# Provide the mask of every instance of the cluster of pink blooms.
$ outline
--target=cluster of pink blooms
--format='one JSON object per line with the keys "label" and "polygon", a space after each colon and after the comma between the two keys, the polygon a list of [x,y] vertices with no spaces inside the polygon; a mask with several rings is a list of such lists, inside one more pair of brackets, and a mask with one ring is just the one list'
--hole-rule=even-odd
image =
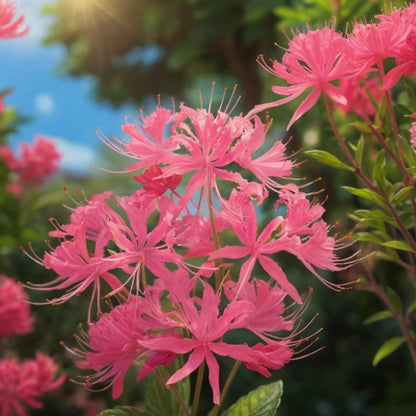
{"label": "cluster of pink blooms", "polygon": [[[393,87],[403,74],[412,74],[416,68],[415,54],[416,4],[378,17],[379,23],[356,23],[346,37],[330,27],[298,34],[291,40],[281,63],[273,60],[271,68],[261,61],[267,70],[290,85],[272,87],[274,92],[286,97],[272,103],[257,106],[245,116],[231,116],[230,104],[212,114],[210,107],[194,109],[181,104],[177,110],[157,106],[155,112],[135,123],[127,121],[122,127],[127,140],[109,139],[99,133],[100,138],[115,151],[132,159],[124,172],[135,172],[134,181],[142,185],[130,196],[116,196],[110,191],[98,194],[73,209],[68,225],[52,220],[55,229],[49,235],[58,239],[57,246],[34,258],[41,266],[56,271],[57,277],[50,282],[29,285],[43,291],[57,290],[62,293],[47,303],[60,304],[88,290],[92,292],[88,315],[89,328],[78,339],[83,348],[72,351],[79,356],[79,367],[93,372],[86,379],[86,385],[107,384],[112,386],[114,398],[122,393],[124,375],[135,363],[139,369],[136,379],[141,379],[162,365],[168,365],[179,355],[185,354],[182,365],[165,383],[171,385],[183,379],[205,363],[208,368],[214,403],[220,403],[220,370],[217,356],[229,357],[266,376],[291,360],[302,340],[296,322],[302,310],[290,311],[285,302],[302,305],[302,296],[277,261],[279,253],[289,254],[303,264],[307,270],[332,289],[338,290],[344,287],[323,279],[321,271],[337,271],[350,266],[354,258],[340,259],[336,252],[349,243],[330,234],[331,228],[323,219],[324,207],[304,191],[304,187],[292,179],[295,162],[285,155],[285,144],[277,140],[268,150],[261,152],[268,128],[256,114],[262,110],[286,103],[311,90],[292,116],[289,126],[311,108],[322,94],[346,111],[353,109],[356,98],[350,94],[352,80],[383,92]],[[243,330],[258,338],[256,342],[228,343],[228,334],[235,329]],[[273,192],[276,201],[271,219],[260,213],[261,205]],[[119,303],[108,312],[102,312],[102,300],[113,297]],[[387,58],[396,58],[397,66],[385,74],[382,63]],[[371,116],[375,110],[360,104],[360,116]],[[378,71],[379,79],[374,80],[374,66]]]}
{"label": "cluster of pink blooms", "polygon": [[[72,211],[69,224],[59,224],[52,219],[55,229],[49,235],[60,240],[57,246],[34,259],[46,268],[54,270],[58,276],[51,282],[29,285],[42,291],[59,290],[62,294],[49,302],[59,304],[90,289],[92,293],[88,314],[89,328],[79,339],[84,348],[75,351],[80,357],[79,367],[95,371],[87,380],[88,385],[107,383],[112,385],[114,398],[121,394],[124,374],[135,363],[139,363],[138,379],[143,378],[158,366],[170,364],[178,354],[187,354],[186,363],[167,380],[168,385],[178,382],[206,362],[215,404],[220,402],[219,367],[216,356],[227,356],[244,363],[247,368],[268,376],[271,370],[280,368],[292,358],[296,346],[302,342],[295,322],[301,310],[288,313],[285,303],[287,296],[292,303],[302,304],[302,297],[276,260],[278,253],[285,252],[295,257],[313,274],[334,290],[343,287],[322,279],[319,270],[337,271],[349,266],[351,259],[340,260],[336,251],[346,245],[346,241],[330,235],[330,226],[323,220],[324,208],[317,200],[310,201],[307,194],[290,180],[295,163],[285,155],[285,145],[279,140],[267,151],[261,152],[267,129],[258,117],[231,116],[227,111],[218,110],[215,115],[203,108],[194,109],[181,104],[177,112],[158,106],[154,112],[137,123],[126,122],[121,128],[127,136],[127,141],[99,137],[115,150],[133,160],[124,171],[141,173],[132,177],[142,186],[130,196],[114,196],[110,191],[95,195]],[[234,329],[243,329],[257,336],[257,343],[228,343],[223,339]],[[273,219],[266,220],[259,208],[272,192],[277,194]],[[102,300],[114,295],[122,302],[106,313],[102,313]]]}
{"label": "cluster of pink blooms", "polygon": [[[15,358],[0,358],[0,416],[14,415],[27,416],[25,406],[40,408],[42,404],[39,400],[44,394],[58,388],[64,382],[64,375],[54,379],[58,367],[51,358],[38,352],[35,359],[28,359],[20,362]],[[12,279],[0,274],[0,341],[13,335],[25,335],[32,329],[33,319],[30,312],[27,296],[22,287]]]}
{"label": "cluster of pink blooms", "polygon": [[[335,105],[347,112],[353,112],[366,120],[376,112],[368,96],[368,92],[378,102],[383,93],[393,88],[403,75],[410,78],[416,70],[416,4],[412,3],[407,7],[395,10],[389,15],[383,14],[375,16],[379,22],[369,23],[355,22],[350,33],[345,35],[337,32],[331,26],[296,34],[290,42],[281,63],[273,59],[270,66],[260,57],[259,62],[267,71],[290,85],[274,85],[272,91],[285,97],[273,102],[256,106],[249,114],[254,114],[266,109],[284,104],[302,95],[307,90],[311,90],[295,111],[289,123],[288,128],[305,113],[314,106],[322,93],[325,100],[331,99]],[[393,58],[397,64],[386,73],[384,64],[388,58]]]}
{"label": "cluster of pink blooms", "polygon": [[45,179],[58,170],[61,156],[56,147],[55,140],[40,136],[36,136],[33,145],[22,141],[20,144],[20,157],[18,158],[11,147],[7,145],[0,146],[0,157],[5,163],[13,174],[12,179],[8,184],[8,190],[18,197],[25,190],[42,184]]}

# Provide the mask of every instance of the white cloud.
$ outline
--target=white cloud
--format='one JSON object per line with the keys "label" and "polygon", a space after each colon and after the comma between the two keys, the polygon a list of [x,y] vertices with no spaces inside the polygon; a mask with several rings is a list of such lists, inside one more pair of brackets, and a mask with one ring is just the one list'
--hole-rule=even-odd
{"label": "white cloud", "polygon": [[97,162],[98,155],[89,147],[71,141],[63,138],[57,138],[57,147],[62,156],[60,166],[61,170],[62,170],[70,175],[82,176],[88,173]]}
{"label": "white cloud", "polygon": [[51,95],[47,93],[40,93],[35,96],[35,106],[38,112],[39,112],[46,115],[53,113],[55,109],[55,102]]}

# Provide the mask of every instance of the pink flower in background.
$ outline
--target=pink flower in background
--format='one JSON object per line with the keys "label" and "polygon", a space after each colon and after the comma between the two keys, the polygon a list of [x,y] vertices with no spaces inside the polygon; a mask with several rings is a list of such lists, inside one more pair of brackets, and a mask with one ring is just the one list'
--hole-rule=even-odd
{"label": "pink flower in background", "polygon": [[381,84],[378,77],[371,77],[367,79],[362,74],[361,76],[350,78],[341,79],[340,86],[346,99],[346,104],[334,103],[334,106],[340,109],[345,113],[343,114],[355,113],[359,116],[366,118],[372,117],[376,114],[376,110],[370,100],[368,93],[372,96],[375,101],[379,103],[382,102],[383,96],[383,92],[381,88]]}
{"label": "pink flower in background", "polygon": [[4,39],[9,38],[13,38],[22,36],[28,32],[28,27],[23,27],[24,18],[23,15],[17,18],[16,19],[15,3],[14,1],[6,0],[0,0],[0,38]]}
{"label": "pink flower in background", "polygon": [[[12,172],[17,176],[17,180],[10,183],[20,185],[21,189],[27,189],[32,187],[41,185],[48,176],[58,170],[61,156],[56,147],[55,141],[41,136],[37,136],[33,144],[29,144],[24,142],[20,142],[20,158],[16,157],[12,149],[8,146],[0,146],[0,156]],[[18,188],[10,188],[13,189],[20,189]]]}
{"label": "pink flower in background", "polygon": [[383,64],[384,59],[397,56],[397,52],[404,46],[411,28],[404,20],[400,20],[394,26],[388,22],[383,20],[378,24],[367,24],[357,23],[353,26],[352,33],[347,36],[347,41],[354,54],[352,58],[355,65],[362,68],[362,72],[368,72],[374,64],[380,72],[384,75]]}
{"label": "pink flower in background", "polygon": [[7,337],[14,334],[21,335],[28,333],[32,327],[33,319],[31,315],[27,296],[22,287],[17,284],[14,280],[3,275],[0,275],[0,337]]}
{"label": "pink flower in background", "polygon": [[289,43],[287,52],[283,56],[281,64],[274,59],[271,68],[265,63],[263,57],[259,58],[261,66],[273,75],[286,81],[290,86],[272,86],[272,92],[287,97],[273,102],[254,106],[253,110],[248,113],[248,117],[263,110],[284,104],[298,97],[308,89],[313,88],[306,98],[298,107],[288,124],[288,128],[314,105],[322,93],[328,95],[332,100],[341,104],[345,104],[346,100],[341,90],[331,82],[353,75],[357,71],[357,67],[352,64],[351,57],[351,52],[343,36],[330,27],[326,26],[322,29],[297,34]]}
{"label": "pink flower in background", "polygon": [[16,414],[20,416],[28,416],[27,407],[38,409],[42,407],[40,400],[41,396],[58,388],[65,381],[65,376],[61,376],[55,379],[54,378],[57,370],[57,366],[51,358],[37,352],[36,359],[26,360],[19,362],[15,359],[4,359],[0,360],[0,416],[11,416]]}

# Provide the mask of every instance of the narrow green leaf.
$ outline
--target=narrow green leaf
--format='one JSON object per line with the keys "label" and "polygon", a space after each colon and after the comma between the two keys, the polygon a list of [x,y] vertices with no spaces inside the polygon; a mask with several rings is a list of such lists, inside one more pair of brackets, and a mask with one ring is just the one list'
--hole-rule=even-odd
{"label": "narrow green leaf", "polygon": [[136,408],[128,406],[116,406],[115,408],[111,409],[107,409],[99,413],[97,416],[155,416],[154,414],[149,412],[149,411]]}
{"label": "narrow green leaf", "polygon": [[378,237],[371,233],[367,232],[360,232],[352,234],[352,238],[355,240],[365,242],[371,242],[377,244],[381,244],[382,242],[382,240]]}
{"label": "narrow green leaf", "polygon": [[353,172],[354,170],[353,168],[347,165],[338,159],[337,157],[330,153],[322,150],[309,150],[311,151],[306,151],[305,153],[313,158],[326,165],[334,167],[340,169],[347,170]]}
{"label": "narrow green leaf", "polygon": [[275,416],[280,403],[283,392],[283,381],[277,381],[275,382],[261,386],[242,397],[224,412],[223,411],[222,416]]}
{"label": "narrow green leaf", "polygon": [[408,186],[401,189],[396,193],[395,193],[391,199],[391,201],[392,205],[396,205],[400,203],[403,199],[407,197],[410,192],[415,189],[414,186]]}
{"label": "narrow green leaf", "polygon": [[382,245],[391,248],[406,251],[412,252],[414,253],[415,252],[409,244],[405,242],[396,240],[393,240],[389,241],[382,243]]}
{"label": "narrow green leaf", "polygon": [[399,347],[403,344],[405,338],[401,337],[393,337],[384,343],[378,350],[375,355],[373,359],[372,365],[375,366],[383,359],[392,353]]}
{"label": "narrow green leaf", "polygon": [[362,163],[362,159],[364,147],[364,139],[362,135],[359,141],[358,140],[357,146],[355,152],[355,160],[358,166],[361,168]]}
{"label": "narrow green leaf", "polygon": [[402,314],[402,304],[401,300],[399,296],[391,287],[387,286],[386,289],[386,294],[389,300],[395,309],[399,314]]}
{"label": "narrow green leaf", "polygon": [[416,297],[411,304],[409,306],[406,311],[406,312],[408,316],[412,314],[416,309]]}
{"label": "narrow green leaf", "polygon": [[366,188],[358,188],[347,186],[343,186],[341,187],[350,193],[357,196],[371,201],[383,208],[387,207],[386,206],[382,197],[378,194]]}
{"label": "narrow green leaf", "polygon": [[364,322],[364,324],[368,324],[391,318],[393,315],[391,311],[387,310],[383,310],[374,314],[367,318]]}
{"label": "narrow green leaf", "polygon": [[377,157],[374,166],[373,174],[376,181],[378,185],[383,192],[386,192],[387,186],[386,178],[385,165],[386,165],[385,160],[385,151],[384,149],[377,152]]}

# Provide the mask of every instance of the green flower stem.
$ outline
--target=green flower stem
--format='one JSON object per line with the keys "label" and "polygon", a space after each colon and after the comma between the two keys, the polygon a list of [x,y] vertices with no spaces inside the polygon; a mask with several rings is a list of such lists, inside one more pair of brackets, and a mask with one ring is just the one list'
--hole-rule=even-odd
{"label": "green flower stem", "polygon": [[204,374],[205,366],[205,361],[203,361],[199,367],[198,371],[193,400],[192,407],[191,416],[196,416],[201,391],[202,387]]}
{"label": "green flower stem", "polygon": [[[220,399],[220,403],[222,403],[237,372],[241,364],[241,361],[236,361],[231,371],[221,392]],[[213,409],[212,414],[211,412],[210,416],[217,416],[220,409],[221,404],[217,404]]]}
{"label": "green flower stem", "polygon": [[[213,199],[212,188],[210,185],[210,189],[206,191],[208,191],[208,202],[207,200],[208,205],[210,220],[213,236],[214,246],[217,251],[221,246],[219,239],[218,232],[216,227],[214,211],[213,206]],[[217,292],[221,286],[222,281],[224,276],[221,267],[222,263],[222,259],[215,259],[214,261],[216,269],[215,272],[215,291]]]}

